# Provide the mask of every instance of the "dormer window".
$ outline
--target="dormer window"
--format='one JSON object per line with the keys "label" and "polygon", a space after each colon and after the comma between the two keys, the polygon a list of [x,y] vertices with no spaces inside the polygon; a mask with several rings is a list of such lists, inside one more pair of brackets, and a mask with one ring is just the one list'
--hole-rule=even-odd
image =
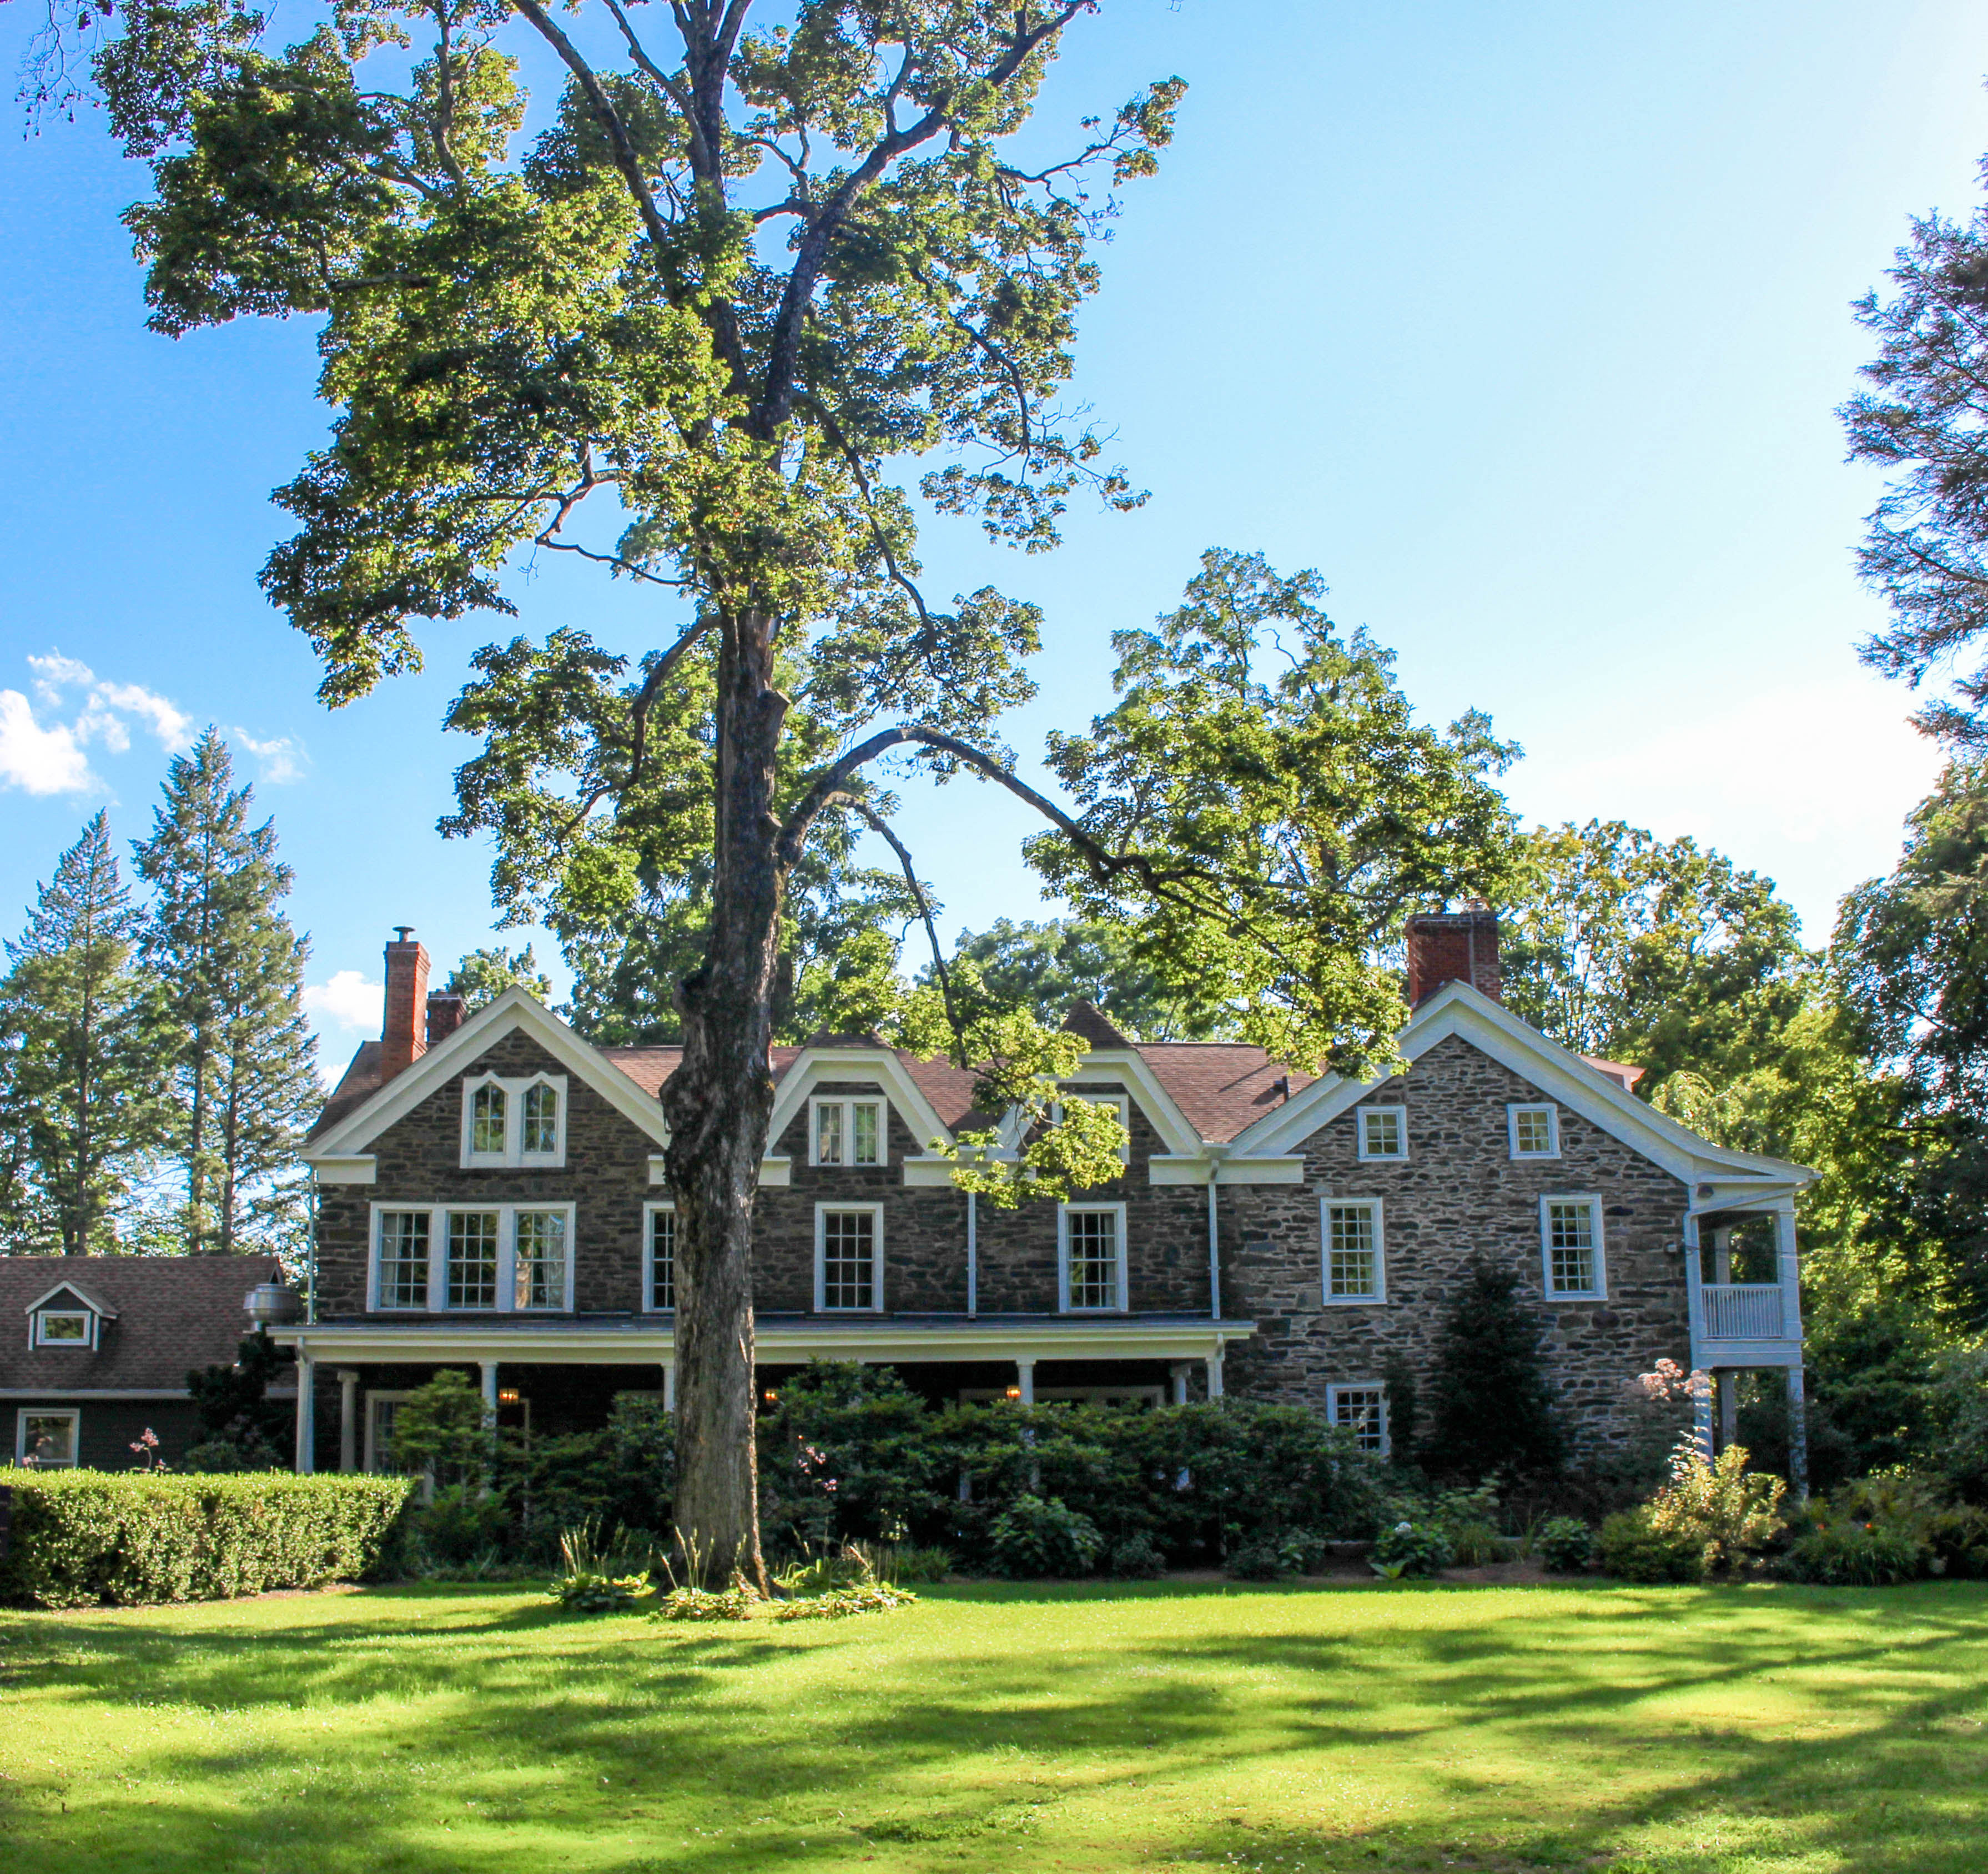
{"label": "dormer window", "polygon": [[[1115,1113],[1124,1135],[1118,1151],[1121,1163],[1131,1165],[1130,1101],[1127,1095],[1108,1093],[1094,1093],[1080,1087],[1067,1089],[1070,1098],[1109,1108]],[[1063,1102],[1059,1101],[1050,1103],[1050,1119],[1051,1125],[1061,1125],[1064,1116]]]}
{"label": "dormer window", "polygon": [[96,1343],[96,1316],[89,1311],[69,1307],[48,1307],[38,1311],[35,1317],[35,1345],[39,1347],[93,1349]]}
{"label": "dormer window", "polygon": [[546,1074],[514,1078],[487,1074],[464,1081],[462,1164],[466,1168],[561,1168],[565,1164],[566,1077]]}
{"label": "dormer window", "polygon": [[810,1163],[818,1166],[874,1166],[885,1162],[884,1105],[880,1099],[820,1099],[813,1101]]}

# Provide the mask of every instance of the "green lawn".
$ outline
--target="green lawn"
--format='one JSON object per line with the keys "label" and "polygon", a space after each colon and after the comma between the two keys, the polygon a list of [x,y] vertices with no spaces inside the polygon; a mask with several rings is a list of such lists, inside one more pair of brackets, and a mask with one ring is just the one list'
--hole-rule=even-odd
{"label": "green lawn", "polygon": [[1034,1869],[1588,1868],[1637,1874],[1742,1870],[1978,1874],[1988,1862],[1988,1588],[1964,1584],[1868,1593],[1792,1589],[1251,1589],[1141,1587],[935,1590],[911,1611],[831,1624],[695,1628],[562,1616],[517,1589],[390,1589],[177,1609],[0,1616],[0,1858],[8,1874],[373,1874],[796,1869]]}

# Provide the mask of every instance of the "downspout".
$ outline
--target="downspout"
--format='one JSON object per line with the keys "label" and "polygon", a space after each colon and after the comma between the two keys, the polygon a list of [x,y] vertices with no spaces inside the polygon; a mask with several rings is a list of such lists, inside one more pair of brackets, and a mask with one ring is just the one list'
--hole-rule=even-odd
{"label": "downspout", "polygon": [[1219,1247],[1218,1191],[1219,1162],[1228,1155],[1228,1145],[1209,1143],[1203,1147],[1209,1164],[1207,1188],[1209,1272],[1211,1320],[1219,1321],[1222,1315]]}
{"label": "downspout", "polygon": [[309,1205],[309,1241],[307,1262],[306,1324],[316,1325],[316,1299],[320,1193],[314,1171],[310,1175]]}
{"label": "downspout", "polygon": [[977,1202],[975,1192],[970,1191],[966,1193],[966,1313],[969,1318],[977,1316]]}

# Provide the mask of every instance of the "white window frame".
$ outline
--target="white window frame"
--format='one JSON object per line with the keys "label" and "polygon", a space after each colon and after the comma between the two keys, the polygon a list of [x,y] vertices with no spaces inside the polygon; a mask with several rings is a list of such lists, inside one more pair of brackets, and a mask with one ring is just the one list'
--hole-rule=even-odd
{"label": "white window frame", "polygon": [[377,1423],[374,1409],[376,1403],[401,1403],[412,1396],[411,1391],[404,1389],[367,1389],[363,1396],[363,1446],[362,1469],[366,1474],[412,1474],[399,1473],[382,1473],[378,1470],[380,1456],[377,1443]]}
{"label": "white window frame", "polygon": [[[93,1310],[85,1307],[41,1307],[34,1311],[32,1346],[61,1350],[96,1351],[98,1345],[98,1316]],[[46,1334],[46,1324],[51,1319],[79,1320],[84,1323],[84,1333],[80,1339],[51,1338]]]}
{"label": "white window frame", "polygon": [[654,1219],[658,1214],[675,1215],[678,1208],[674,1199],[645,1203],[644,1208],[642,1247],[642,1313],[674,1313],[674,1258],[672,1262],[672,1303],[668,1309],[658,1309],[652,1305],[654,1290]]}
{"label": "white window frame", "polygon": [[28,1405],[17,1409],[14,1460],[16,1466],[25,1467],[26,1462],[26,1427],[30,1419],[66,1419],[69,1421],[71,1458],[66,1464],[48,1466],[49,1469],[78,1468],[80,1463],[80,1408]]}
{"label": "white window frame", "polygon": [[[1536,1161],[1560,1159],[1561,1154],[1558,1108],[1554,1103],[1543,1101],[1507,1103],[1509,1156],[1514,1161]],[[1522,1114],[1544,1113],[1547,1117],[1550,1139],[1550,1148],[1543,1151],[1521,1150],[1519,1142],[1519,1116]]]}
{"label": "white window frame", "polygon": [[[814,1312],[854,1314],[881,1314],[884,1311],[884,1205],[881,1203],[820,1201],[814,1206]],[[867,1213],[872,1219],[871,1269],[872,1301],[868,1307],[830,1307],[826,1301],[826,1219],[831,1213]]]}
{"label": "white window frame", "polygon": [[[371,1204],[369,1225],[367,1312],[385,1314],[450,1314],[479,1318],[496,1314],[516,1314],[552,1318],[574,1312],[575,1270],[577,1257],[576,1206],[571,1201],[485,1203],[470,1201],[448,1204],[376,1201]],[[447,1302],[448,1219],[451,1213],[499,1213],[496,1305],[492,1307],[451,1307]],[[526,1308],[516,1305],[516,1220],[519,1213],[558,1212],[564,1216],[566,1259],[563,1300],[553,1307]],[[421,1307],[387,1307],[380,1300],[381,1217],[386,1213],[425,1213],[428,1217],[428,1299]]]}
{"label": "white window frame", "polygon": [[1327,1415],[1329,1423],[1336,1429],[1352,1429],[1341,1421],[1338,1409],[1342,1395],[1353,1394],[1378,1394],[1380,1406],[1379,1442],[1373,1453],[1384,1459],[1391,1456],[1391,1426],[1388,1391],[1384,1382],[1374,1379],[1330,1384],[1327,1389]]}
{"label": "white window frame", "polygon": [[[1545,1193],[1539,1199],[1540,1239],[1543,1296],[1548,1303],[1605,1301],[1608,1294],[1602,1199],[1599,1193],[1577,1192]],[[1584,1203],[1589,1207],[1593,1240],[1594,1287],[1584,1290],[1556,1290],[1553,1285],[1550,1206]]]}
{"label": "white window frame", "polygon": [[[1064,1095],[1094,1104],[1115,1107],[1125,1138],[1119,1151],[1120,1162],[1129,1166],[1131,1160],[1131,1101],[1128,1094],[1105,1092],[1091,1093],[1079,1085],[1064,1088]],[[1064,1110],[1062,1100],[1052,1102],[1049,1115],[1051,1125],[1060,1124]]]}
{"label": "white window frame", "polygon": [[[1319,1201],[1320,1300],[1324,1307],[1384,1306],[1387,1298],[1387,1264],[1384,1200],[1379,1196],[1351,1196],[1322,1197]],[[1331,1253],[1331,1211],[1335,1209],[1368,1209],[1372,1214],[1374,1260],[1374,1291],[1368,1294],[1334,1294],[1332,1287]]]}
{"label": "white window frame", "polygon": [[[836,1095],[810,1098],[808,1117],[808,1165],[831,1169],[875,1169],[889,1165],[891,1102],[881,1091],[872,1094]],[[855,1145],[854,1108],[867,1104],[877,1108],[877,1158],[874,1161],[859,1163],[854,1157]],[[844,1156],[840,1160],[825,1162],[820,1158],[820,1108],[839,1107]]]}
{"label": "white window frame", "polygon": [[[465,1076],[460,1083],[461,1112],[460,1163],[462,1169],[563,1169],[566,1164],[570,1107],[569,1078],[566,1075],[543,1072],[521,1077],[506,1077],[491,1072]],[[557,1142],[553,1152],[526,1152],[522,1145],[526,1094],[535,1086],[550,1087],[557,1097]],[[500,1153],[477,1152],[473,1146],[475,1095],[478,1090],[492,1085],[505,1093],[504,1150]]]}
{"label": "white window frame", "polygon": [[[1127,1205],[1122,1201],[1059,1203],[1057,1247],[1059,1313],[1100,1315],[1129,1313],[1129,1284]],[[1116,1247],[1114,1304],[1103,1307],[1078,1307],[1071,1301],[1069,1219],[1072,1214],[1109,1213],[1114,1216]]]}
{"label": "white window frame", "polygon": [[[1355,1107],[1357,1132],[1357,1156],[1362,1161],[1389,1163],[1406,1162],[1409,1156],[1408,1109],[1405,1104],[1369,1104]],[[1395,1123],[1400,1150],[1391,1152],[1375,1152],[1368,1148],[1368,1115],[1393,1115]]]}

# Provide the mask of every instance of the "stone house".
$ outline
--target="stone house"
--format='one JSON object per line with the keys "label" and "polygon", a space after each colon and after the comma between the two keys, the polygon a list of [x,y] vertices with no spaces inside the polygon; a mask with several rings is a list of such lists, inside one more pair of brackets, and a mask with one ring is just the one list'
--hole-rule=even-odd
{"label": "stone house", "polygon": [[[971,1074],[859,1037],[776,1049],[776,1102],[756,1210],[754,1282],[761,1385],[813,1358],[888,1362],[928,1397],[1155,1401],[1229,1394],[1306,1405],[1387,1449],[1388,1372],[1427,1375],[1447,1301],[1473,1253],[1509,1263],[1546,1322],[1550,1375],[1577,1441],[1591,1450],[1624,1435],[1634,1378],[1663,1358],[1723,1373],[1779,1368],[1801,1395],[1794,1199],[1813,1175],[1799,1166],[1713,1145],[1635,1097],[1637,1069],[1570,1054],[1502,1006],[1495,916],[1481,908],[1412,919],[1405,1073],[1375,1084],[1290,1071],[1249,1045],[1134,1043],[1087,1005],[1069,1017],[1090,1044],[1070,1090],[1118,1103],[1131,1138],[1123,1177],[1074,1201],[1001,1210],[957,1191],[936,1145],[972,1125]],[[519,989],[463,1020],[455,999],[427,993],[427,953],[404,929],[387,949],[384,1034],[362,1046],[303,1148],[316,1183],[316,1250],[305,1319],[277,1330],[305,1373],[299,1467],[385,1464],[396,1402],[441,1366],[477,1372],[499,1422],[557,1431],[598,1423],[617,1391],[673,1391],[673,1216],[658,1093],[679,1059],[672,1047],[593,1047]]]}
{"label": "stone house", "polygon": [[[282,1281],[282,1264],[269,1256],[179,1257],[0,1255],[0,1406],[9,1443],[0,1462],[109,1470],[131,1469],[142,1460],[130,1447],[149,1429],[157,1437],[157,1456],[177,1466],[192,1440],[195,1415],[186,1379],[190,1369],[232,1364],[251,1324],[245,1291]],[[270,1389],[269,1398],[288,1402],[288,1384]]]}

